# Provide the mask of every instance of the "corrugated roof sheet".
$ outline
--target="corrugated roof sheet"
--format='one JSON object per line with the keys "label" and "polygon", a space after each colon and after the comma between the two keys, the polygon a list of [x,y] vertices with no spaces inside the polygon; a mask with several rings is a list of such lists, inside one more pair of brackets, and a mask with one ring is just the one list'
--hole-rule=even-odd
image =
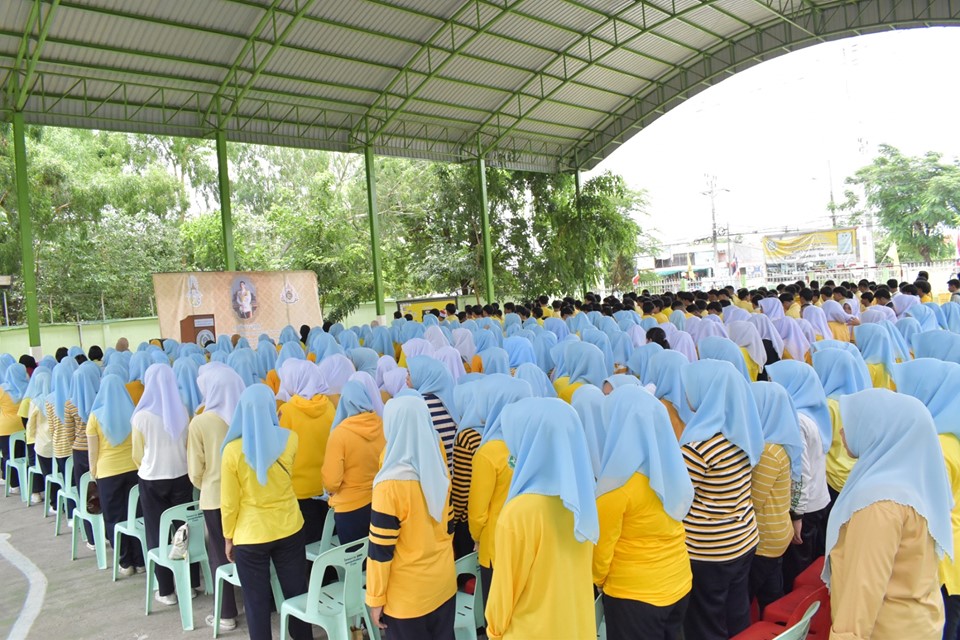
{"label": "corrugated roof sheet", "polygon": [[[595,164],[657,116],[714,80],[724,64],[741,68],[796,47],[858,31],[869,32],[890,21],[894,27],[960,22],[950,0],[932,0],[911,8],[894,0],[854,0],[841,5],[820,0],[297,0],[60,0],[7,0],[0,4],[0,114],[6,117],[19,108],[32,123],[208,137],[221,127],[230,140],[354,151],[369,143],[379,153],[438,160],[464,160],[481,152],[494,165],[547,171]],[[708,65],[703,53],[717,52]],[[41,24],[50,26],[41,43]]]}

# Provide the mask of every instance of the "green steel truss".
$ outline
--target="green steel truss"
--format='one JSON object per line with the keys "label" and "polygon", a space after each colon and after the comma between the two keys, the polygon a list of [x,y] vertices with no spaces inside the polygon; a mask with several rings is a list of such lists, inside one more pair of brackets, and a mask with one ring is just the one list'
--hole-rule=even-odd
{"label": "green steel truss", "polygon": [[70,126],[212,138],[221,130],[227,140],[354,152],[371,148],[374,153],[444,161],[466,161],[482,156],[490,166],[543,171],[590,169],[636,132],[685,99],[742,68],[802,47],[864,32],[960,23],[960,0],[862,0],[851,2],[800,0],[360,0],[329,2],[310,0],[206,0],[184,16],[183,3],[148,3],[132,0],[7,0],[0,4],[0,117],[22,112],[25,123]]}

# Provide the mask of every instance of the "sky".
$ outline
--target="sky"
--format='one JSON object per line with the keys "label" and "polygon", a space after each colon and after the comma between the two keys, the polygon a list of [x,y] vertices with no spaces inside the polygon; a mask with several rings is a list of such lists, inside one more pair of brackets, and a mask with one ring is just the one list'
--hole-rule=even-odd
{"label": "sky", "polygon": [[890,144],[913,156],[932,150],[943,153],[946,160],[960,156],[960,128],[957,121],[960,84],[953,78],[960,55],[960,28],[923,28],[849,38],[793,52],[734,75],[675,108],[630,139],[586,177],[606,169],[623,175],[631,188],[647,191],[650,217],[640,223],[663,243],[686,241],[710,235],[711,215],[705,175],[715,175],[718,194],[715,199],[718,226],[727,226],[736,234],[830,227],[827,205],[832,181],[836,201],[843,200],[844,180],[873,159],[880,144]]}

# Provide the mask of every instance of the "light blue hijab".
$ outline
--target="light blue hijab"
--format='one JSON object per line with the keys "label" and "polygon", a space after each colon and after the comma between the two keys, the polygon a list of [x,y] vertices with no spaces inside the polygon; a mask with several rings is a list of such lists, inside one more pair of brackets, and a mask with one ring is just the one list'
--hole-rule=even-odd
{"label": "light blue hijab", "polygon": [[956,333],[960,333],[960,304],[953,302],[948,302],[941,305],[941,307],[947,329],[952,332]]}
{"label": "light blue hijab", "polygon": [[642,385],[637,377],[631,374],[616,374],[607,377],[604,381],[603,389],[608,383],[612,389],[616,389],[622,386],[642,386]]}
{"label": "light blue hijab", "polygon": [[258,343],[257,348],[255,352],[258,366],[257,373],[261,379],[265,379],[271,370],[276,370],[277,366],[278,354],[275,345],[268,339],[261,339]]}
{"label": "light blue hijab", "polygon": [[889,373],[896,361],[894,355],[892,342],[886,328],[876,323],[869,323],[854,327],[854,337],[865,362],[869,364],[883,364]]}
{"label": "light blue hijab", "polygon": [[953,500],[934,421],[920,400],[884,389],[870,389],[840,398],[840,409],[846,443],[850,453],[857,461],[831,511],[826,530],[825,566],[822,575],[824,582],[830,587],[831,570],[830,553],[837,542],[841,528],[857,512],[877,502],[890,501],[913,508],[926,522],[938,556],[953,555],[951,516]]}
{"label": "light blue hijab", "polygon": [[686,319],[686,314],[681,310],[677,309],[670,313],[668,318],[671,323],[680,331],[685,331]]}
{"label": "light blue hijab", "polygon": [[379,326],[372,329],[372,335],[369,341],[365,342],[365,346],[369,347],[381,355],[388,355],[393,356],[394,353],[393,340],[390,334],[390,330],[385,327]]}
{"label": "light blue hijab", "polygon": [[72,376],[70,391],[70,400],[77,410],[79,417],[84,423],[88,422],[90,413],[100,385],[101,373],[98,365],[91,361],[87,361],[79,366]]}
{"label": "light blue hijab", "polygon": [[518,336],[505,338],[503,348],[506,352],[508,356],[510,369],[514,369],[525,363],[536,363],[536,355],[531,342],[525,338]]}
{"label": "light blue hijab", "polygon": [[473,338],[475,346],[475,352],[478,354],[488,349],[498,347],[494,336],[492,332],[484,330],[478,330],[473,334]]}
{"label": "light blue hijab", "polygon": [[530,386],[534,397],[557,397],[556,391],[546,374],[535,364],[531,363],[528,363],[518,366],[514,373],[514,379],[526,381]]}
{"label": "light blue hijab", "polygon": [[[804,363],[793,360],[783,360],[767,366],[767,371],[771,381],[780,384],[790,396],[796,410],[805,414],[817,425],[824,454],[828,452],[833,440],[833,428],[826,393],[816,370]],[[814,362],[817,363],[817,357],[830,353],[825,359],[843,360],[843,356],[837,356],[833,353],[843,353],[851,359],[853,355],[837,350],[830,350],[813,355]]]}
{"label": "light blue hijab", "polygon": [[491,441],[504,440],[501,417],[504,407],[533,395],[529,385],[504,374],[493,374],[465,385],[465,389],[476,396],[473,400],[463,399],[463,405],[470,411],[469,421],[474,429],[481,430],[477,428],[477,422],[483,422],[481,446]]}
{"label": "light blue hijab", "polygon": [[399,396],[392,399],[386,405],[384,411],[384,434],[386,441],[383,463],[373,482],[374,489],[380,482],[395,480],[415,480],[419,482],[431,518],[439,523],[443,522],[447,512],[450,479],[446,460],[441,452],[438,435],[434,429],[426,402],[421,397],[409,396]]}
{"label": "light blue hijab", "polygon": [[615,361],[611,344],[609,337],[605,333],[588,325],[581,333],[581,340],[586,343],[592,344],[598,348],[603,354],[605,365],[608,371],[608,374],[614,371]]}
{"label": "light blue hijab", "polygon": [[126,366],[120,361],[118,360],[103,367],[102,374],[103,378],[107,375],[118,375],[122,380],[126,381],[129,376],[129,371]]}
{"label": "light blue hijab", "polygon": [[16,363],[16,359],[12,355],[8,353],[0,353],[0,377],[4,376],[6,372],[9,367]]}
{"label": "light blue hijab", "polygon": [[835,349],[829,349],[812,354],[812,359],[814,371],[820,380],[826,397],[835,398],[845,395],[850,395],[873,387],[872,382],[866,364],[860,355]]}
{"label": "light blue hijab", "polygon": [[439,398],[450,416],[457,422],[459,416],[457,412],[453,394],[455,385],[452,376],[444,364],[428,356],[416,356],[407,361],[407,368],[413,388],[423,395],[432,394]]}
{"label": "light blue hijab", "polygon": [[277,342],[282,345],[292,342],[299,343],[300,341],[300,336],[292,325],[286,325],[281,331]]}
{"label": "light blue hijab", "polygon": [[230,354],[227,360],[227,364],[236,371],[248,386],[258,383],[261,381],[257,374],[258,365],[255,353],[250,348],[238,348]]}
{"label": "light blue hijab", "polygon": [[645,384],[650,382],[648,371],[649,363],[652,357],[664,350],[658,343],[647,343],[635,349],[627,363],[628,369],[641,380]]}
{"label": "light blue hijab", "polygon": [[53,371],[50,390],[50,394],[46,397],[46,402],[52,405],[55,413],[61,422],[65,419],[65,405],[70,396],[70,393],[73,373],[79,366],[74,358],[67,357],[57,364]]}
{"label": "light blue hijab", "polygon": [[634,350],[633,343],[629,335],[624,332],[618,332],[611,340],[611,346],[615,365],[627,365],[631,357]]}
{"label": "light blue hijab", "polygon": [[347,329],[341,332],[337,339],[342,349],[346,352],[360,347],[359,338],[352,330]]}
{"label": "light blue hijab", "polygon": [[223,442],[223,448],[233,440],[241,439],[243,452],[246,462],[255,472],[260,486],[266,486],[268,470],[284,452],[291,432],[279,426],[275,398],[271,389],[264,384],[259,383],[248,387],[241,395],[228,431]]}
{"label": "light blue hijab", "polygon": [[849,342],[840,341],[832,339],[826,339],[812,343],[811,344],[811,352],[816,353],[834,349],[846,351],[862,359],[862,355],[856,345]]}
{"label": "light blue hijab", "polygon": [[558,341],[562,340],[570,334],[569,328],[565,322],[559,318],[555,317],[549,317],[544,320],[544,329],[554,334]]}
{"label": "light blue hijab", "polygon": [[15,403],[19,403],[25,395],[29,382],[29,378],[25,366],[19,363],[14,363],[8,367],[3,377],[2,389],[12,398]]}
{"label": "light blue hijab", "polygon": [[949,362],[960,363],[960,335],[947,331],[938,331],[920,333],[913,339],[914,354],[916,358],[934,358]]}
{"label": "light blue hijab", "polygon": [[574,333],[580,334],[589,328],[594,328],[590,320],[582,313],[577,313],[567,318],[566,322],[571,332]]}
{"label": "light blue hijab", "polygon": [[108,374],[101,381],[99,390],[90,412],[96,416],[101,430],[111,446],[116,447],[123,443],[131,435],[131,419],[135,407],[126,389],[123,379],[116,375]]}
{"label": "light blue hijab", "polygon": [[914,397],[921,401],[931,413],[938,432],[942,434],[952,434],[960,439],[960,365],[929,358],[924,358],[895,365],[891,372],[897,387],[897,392]]}
{"label": "light blue hijab", "polygon": [[920,324],[922,331],[933,331],[941,328],[936,316],[932,310],[926,306],[921,304],[912,306],[905,312],[906,316],[916,319]]}
{"label": "light blue hijab", "polygon": [[718,360],[700,360],[686,365],[681,374],[687,400],[694,413],[687,423],[679,441],[681,445],[708,440],[718,434],[742,450],[748,456],[751,467],[757,464],[763,449],[763,433],[757,408],[748,384],[731,363]]}
{"label": "light blue hijab", "polygon": [[655,386],[654,396],[659,399],[665,399],[671,403],[677,411],[681,421],[685,424],[689,421],[693,414],[688,404],[683,390],[682,371],[689,362],[685,356],[678,352],[670,350],[662,350],[650,358],[647,371],[648,382]]}
{"label": "light blue hijab", "polygon": [[225,334],[221,334],[217,339],[216,343],[217,345],[217,350],[226,354],[232,353],[233,349],[233,345],[230,336]]}
{"label": "light blue hijab", "polygon": [[698,348],[700,360],[716,360],[729,362],[743,377],[746,382],[752,382],[743,353],[738,345],[730,339],[717,336],[709,336],[702,339],[698,344]]}
{"label": "light blue hijab", "polygon": [[692,504],[694,492],[687,468],[665,407],[650,394],[637,387],[624,387],[616,390],[605,399],[602,408],[603,420],[606,426],[606,438],[596,492],[599,497],[624,485],[635,472],[648,478],[651,488],[660,500],[667,515],[679,522],[687,515]]}
{"label": "light blue hijab", "polygon": [[551,349],[557,345],[558,341],[556,335],[548,331],[543,331],[537,335],[533,343],[537,364],[544,373],[548,373],[552,371],[554,367],[554,362],[551,356]]}
{"label": "light blue hijab", "polygon": [[582,425],[586,440],[589,457],[594,477],[598,477],[601,469],[602,457],[606,440],[606,431],[603,416],[603,405],[606,397],[600,389],[594,385],[586,384],[575,391],[571,400],[571,405],[576,412]]}
{"label": "light blue hijab", "polygon": [[142,382],[147,368],[152,364],[149,353],[145,350],[134,353],[131,357],[128,367],[129,376],[127,381],[130,382],[138,381]]}
{"label": "light blue hijab", "polygon": [[888,320],[884,320],[878,323],[886,329],[891,341],[895,358],[902,362],[908,361],[913,357],[912,350],[896,327],[894,323]]}
{"label": "light blue hijab", "polygon": [[751,387],[760,417],[765,443],[782,445],[790,461],[791,477],[794,482],[799,482],[801,478],[804,444],[796,409],[790,395],[783,386],[772,382],[754,382]]}
{"label": "light blue hijab", "polygon": [[376,376],[378,361],[380,357],[375,350],[363,347],[359,347],[354,349],[349,350],[346,355],[353,363],[357,371],[364,371],[372,376]]}
{"label": "light blue hijab", "polygon": [[173,363],[173,368],[181,398],[190,416],[194,416],[198,407],[202,404],[202,396],[197,383],[197,378],[199,374],[199,368],[193,359],[188,356],[179,358]]}
{"label": "light blue hijab", "polygon": [[294,341],[284,342],[274,365],[274,370],[279,372],[284,362],[290,359],[306,360],[306,355],[298,340]]}
{"label": "light blue hijab", "polygon": [[939,327],[943,329],[948,329],[946,317],[941,306],[932,302],[927,303],[923,303],[923,306],[929,309],[933,314]]}
{"label": "light blue hijab", "polygon": [[345,420],[361,413],[374,412],[374,407],[372,402],[364,385],[358,381],[348,381],[342,387],[334,418],[331,426],[331,430]]}
{"label": "light blue hijab", "polygon": [[602,351],[592,344],[581,342],[569,342],[563,349],[563,374],[569,377],[569,383],[585,382],[600,387],[603,383],[604,379],[611,374],[612,370],[608,371]]}
{"label": "light blue hijab", "polygon": [[596,544],[599,537],[599,525],[595,494],[595,481],[586,448],[587,444],[579,418],[573,408],[558,399],[528,398],[506,407],[500,416],[504,424],[504,440],[515,461],[513,475],[506,503],[521,495],[530,494],[559,497],[564,505],[573,515],[574,523],[573,534],[578,542],[590,541]]}
{"label": "light blue hijab", "polygon": [[920,324],[915,318],[909,317],[903,317],[894,324],[903,337],[905,342],[912,347],[914,337],[924,331]]}
{"label": "light blue hijab", "polygon": [[510,374],[510,356],[504,349],[497,347],[489,347],[479,354],[483,365],[483,373],[488,374]]}
{"label": "light blue hijab", "polygon": [[24,397],[36,404],[41,412],[45,411],[44,403],[46,397],[49,393],[52,376],[52,372],[44,367],[38,367],[30,378],[30,381],[25,393]]}

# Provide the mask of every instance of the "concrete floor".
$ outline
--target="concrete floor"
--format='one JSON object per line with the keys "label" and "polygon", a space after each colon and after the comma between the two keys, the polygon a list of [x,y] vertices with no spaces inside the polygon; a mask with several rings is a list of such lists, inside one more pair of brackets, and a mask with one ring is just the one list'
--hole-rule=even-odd
{"label": "concrete floor", "polygon": [[[205,626],[205,617],[213,612],[213,596],[200,595],[193,602],[195,631],[182,631],[177,607],[155,606],[150,616],[144,615],[145,593],[145,574],[139,574],[112,582],[110,569],[98,572],[94,553],[81,544],[76,561],[70,562],[70,530],[63,526],[60,536],[54,537],[54,517],[44,518],[42,505],[28,507],[16,495],[3,499],[0,491],[0,538],[9,533],[7,542],[41,571],[47,582],[41,611],[29,631],[18,629],[14,635],[12,630],[26,602],[29,583],[23,572],[0,553],[0,637],[15,640],[65,638],[72,640],[160,640],[178,638],[212,638],[212,628]],[[236,630],[220,634],[228,640],[247,637],[244,619],[242,615]],[[279,617],[274,613],[274,637],[279,637]],[[326,635],[318,628],[314,628],[314,637],[321,640]]]}

